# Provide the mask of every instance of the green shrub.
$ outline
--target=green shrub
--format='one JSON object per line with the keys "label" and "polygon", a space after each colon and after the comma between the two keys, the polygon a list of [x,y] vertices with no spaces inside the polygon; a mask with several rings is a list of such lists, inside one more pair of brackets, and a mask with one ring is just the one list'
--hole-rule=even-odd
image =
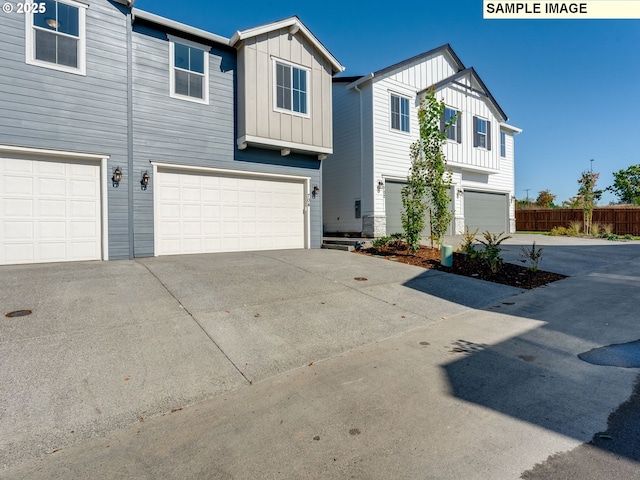
{"label": "green shrub", "polygon": [[553,227],[550,233],[550,235],[555,236],[564,236],[568,235],[567,227],[559,226],[557,227]]}
{"label": "green shrub", "polygon": [[576,236],[580,235],[582,228],[582,222],[578,221],[573,221],[569,223],[569,227],[567,228],[567,232],[566,234],[570,236]]}
{"label": "green shrub", "polygon": [[629,234],[625,234],[623,238],[626,240],[633,240],[633,236]]}
{"label": "green shrub", "polygon": [[385,236],[377,238],[372,242],[373,247],[377,248],[386,247],[392,240],[393,239],[389,236]]}
{"label": "green shrub", "polygon": [[474,259],[478,257],[478,252],[475,248],[476,242],[476,238],[478,231],[478,227],[472,232],[470,232],[468,226],[465,226],[465,231],[462,235],[463,242],[459,250],[470,256],[469,257]]}
{"label": "green shrub", "polygon": [[480,239],[479,242],[484,245],[484,247],[480,254],[480,258],[488,264],[492,272],[493,273],[497,273],[503,265],[503,260],[499,254],[501,250],[500,244],[504,241],[513,237],[509,236],[503,236],[504,232],[497,234],[493,234],[486,230],[483,234],[484,240]]}
{"label": "green shrub", "polygon": [[521,246],[521,254],[529,264],[528,268],[532,273],[536,273],[538,269],[538,265],[540,261],[542,253],[544,249],[543,246],[537,249],[534,241],[531,248],[531,249],[526,248],[523,246]]}

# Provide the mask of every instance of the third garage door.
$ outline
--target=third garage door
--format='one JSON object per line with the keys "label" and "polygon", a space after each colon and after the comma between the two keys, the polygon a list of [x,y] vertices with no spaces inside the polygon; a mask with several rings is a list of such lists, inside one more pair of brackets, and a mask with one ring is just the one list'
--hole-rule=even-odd
{"label": "third garage door", "polygon": [[248,177],[159,170],[157,175],[156,210],[156,254],[161,255],[304,248],[305,238],[304,183],[300,180],[291,181],[264,177]]}
{"label": "third garage door", "polygon": [[503,194],[472,191],[465,190],[464,195],[464,213],[465,225],[473,232],[476,228],[481,232],[487,230],[492,233],[496,233],[507,232],[508,210],[507,194]]}

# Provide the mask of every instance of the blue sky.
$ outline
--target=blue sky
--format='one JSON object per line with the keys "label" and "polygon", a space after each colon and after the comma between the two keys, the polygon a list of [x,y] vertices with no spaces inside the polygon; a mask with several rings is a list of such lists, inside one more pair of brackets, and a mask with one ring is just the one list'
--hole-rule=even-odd
{"label": "blue sky", "polygon": [[[509,117],[509,123],[524,129],[516,139],[516,197],[525,199],[528,188],[530,197],[535,197],[540,190],[549,189],[558,196],[557,203],[576,194],[580,172],[590,169],[592,158],[594,172],[600,172],[599,187],[603,188],[613,183],[612,172],[640,163],[640,122],[636,116],[640,109],[640,20],[483,20],[482,15],[482,0],[379,2],[351,2],[329,0],[322,2],[269,1],[213,2],[209,0],[136,0],[135,7],[227,37],[240,30],[297,14],[303,22],[346,68],[345,75],[363,75],[449,42],[466,67],[473,66]],[[607,204],[616,197],[606,193],[600,204]]]}

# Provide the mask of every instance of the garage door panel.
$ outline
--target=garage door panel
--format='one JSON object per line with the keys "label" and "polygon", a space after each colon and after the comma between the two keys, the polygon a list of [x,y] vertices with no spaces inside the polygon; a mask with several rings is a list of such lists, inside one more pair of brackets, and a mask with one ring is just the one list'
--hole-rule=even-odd
{"label": "garage door panel", "polygon": [[[171,254],[258,250],[280,248],[304,248],[304,213],[302,209],[304,186],[301,182],[276,181],[271,179],[234,177],[222,175],[198,175],[174,172],[160,171],[158,175],[157,218],[158,224],[157,255]],[[166,195],[164,189],[173,189],[170,195]],[[173,206],[168,197],[176,201]],[[170,221],[172,228],[166,228]]]}
{"label": "garage door panel", "polygon": [[464,196],[464,206],[465,224],[471,232],[477,229],[481,232],[488,231],[492,233],[507,232],[508,211],[507,208],[507,198],[506,194],[491,193],[487,192],[465,191]]}
{"label": "garage door panel", "polygon": [[8,198],[4,203],[3,216],[6,218],[11,218],[29,216],[33,216],[35,204],[34,200],[28,199],[24,199]]}
{"label": "garage door panel", "polygon": [[0,162],[0,213],[0,264],[33,263],[56,261],[94,260],[101,259],[102,229],[102,211],[100,178],[100,164],[91,162],[33,159],[26,158],[14,159],[2,158]]}
{"label": "garage door panel", "polygon": [[40,239],[44,242],[51,240],[57,240],[66,238],[67,234],[66,221],[40,221],[39,224],[39,235]]}
{"label": "garage door panel", "polygon": [[15,176],[6,176],[3,183],[4,187],[4,193],[19,196],[29,196],[33,195],[34,191],[34,180],[31,178]]}
{"label": "garage door panel", "polygon": [[[404,231],[402,224],[401,217],[404,208],[402,202],[402,189],[407,183],[399,182],[387,181],[385,187],[385,203],[386,225],[386,234],[389,235],[396,233],[403,233]],[[425,227],[422,232],[422,237],[426,238],[430,236],[430,228],[428,216],[428,210],[425,219]]]}
{"label": "garage door panel", "polygon": [[11,258],[13,263],[32,263],[34,256],[34,251],[35,249],[33,244],[17,243],[6,243],[3,250],[5,255],[4,258]]}
{"label": "garage door panel", "polygon": [[22,240],[29,241],[33,240],[34,236],[34,226],[32,222],[24,222],[4,221],[5,231],[4,238],[8,240],[14,241],[22,239]]}

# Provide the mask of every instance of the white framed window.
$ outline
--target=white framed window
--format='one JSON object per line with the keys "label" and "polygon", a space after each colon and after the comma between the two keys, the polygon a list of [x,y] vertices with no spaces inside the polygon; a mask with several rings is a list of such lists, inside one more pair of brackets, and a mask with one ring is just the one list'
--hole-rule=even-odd
{"label": "white framed window", "polygon": [[71,0],[53,0],[35,1],[27,0],[25,4],[25,11],[28,7],[30,13],[25,14],[26,22],[25,42],[26,50],[26,63],[80,75],[86,75],[86,15],[87,5]]}
{"label": "white framed window", "polygon": [[390,105],[391,127],[393,129],[408,133],[410,130],[410,116],[409,99],[392,93],[390,95]]}
{"label": "white framed window", "polygon": [[506,134],[504,131],[500,131],[500,156],[502,157],[506,157]]}
{"label": "white framed window", "polygon": [[461,112],[451,108],[445,107],[441,128],[445,131],[447,138],[461,144]]}
{"label": "white framed window", "polygon": [[203,104],[209,104],[209,55],[210,47],[168,35],[169,39],[170,67],[170,97],[191,101]]}
{"label": "white framed window", "polygon": [[474,147],[478,147],[488,149],[486,150],[491,150],[491,122],[485,119],[478,117],[473,116],[474,132]]}
{"label": "white framed window", "polygon": [[275,83],[275,99],[274,104],[276,110],[299,114],[305,116],[309,116],[309,79],[310,73],[307,68],[280,60],[274,58]]}

